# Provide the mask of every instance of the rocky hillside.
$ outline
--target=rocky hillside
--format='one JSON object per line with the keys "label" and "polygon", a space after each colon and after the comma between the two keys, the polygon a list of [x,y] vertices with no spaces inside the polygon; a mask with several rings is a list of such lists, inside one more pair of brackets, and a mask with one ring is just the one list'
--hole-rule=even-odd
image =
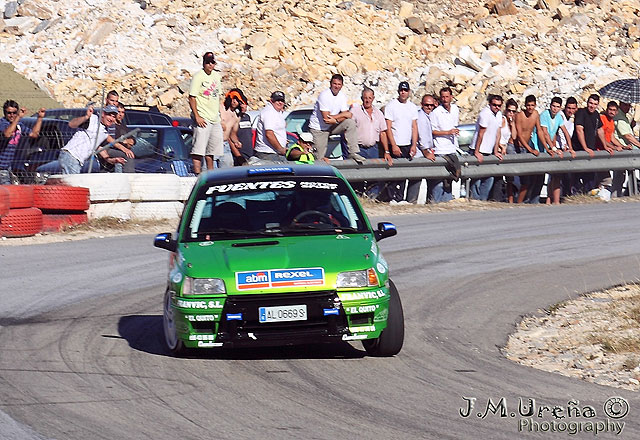
{"label": "rocky hillside", "polygon": [[[159,104],[163,110],[175,115],[188,115],[186,95],[191,74],[201,67],[201,56],[207,49],[216,52],[225,88],[240,87],[246,91],[253,108],[259,108],[272,90],[283,89],[293,107],[313,103],[333,72],[345,74],[345,89],[351,101],[357,101],[363,84],[375,89],[378,105],[395,97],[398,81],[407,79],[414,89],[414,102],[426,91],[435,91],[444,85],[453,86],[465,120],[473,120],[478,109],[484,105],[487,93],[499,93],[522,100],[530,92],[538,96],[540,106],[546,105],[553,94],[578,97],[580,103],[590,93],[614,79],[637,76],[640,59],[640,3],[635,0],[552,0],[424,1],[356,0],[343,2],[284,0],[245,0],[238,2],[215,0],[0,0],[5,19],[0,19],[0,61],[13,64],[16,71],[29,78],[66,106],[82,106],[100,99],[103,88],[119,90],[125,103]],[[10,96],[10,91],[2,88],[0,100]]]}

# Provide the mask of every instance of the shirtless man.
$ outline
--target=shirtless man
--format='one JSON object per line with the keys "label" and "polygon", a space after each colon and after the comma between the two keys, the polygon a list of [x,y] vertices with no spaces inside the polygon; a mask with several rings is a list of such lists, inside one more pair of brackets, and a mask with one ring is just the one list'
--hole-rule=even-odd
{"label": "shirtless man", "polygon": [[221,118],[223,129],[223,140],[224,154],[219,163],[219,167],[229,167],[234,165],[234,157],[242,157],[240,150],[236,144],[231,138],[232,129],[237,126],[240,120],[240,105],[242,98],[241,91],[236,88],[229,90],[225,96],[224,103],[224,109],[221,113]]}
{"label": "shirtless man", "polygon": [[[543,133],[540,123],[540,116],[536,108],[536,99],[534,95],[530,95],[525,98],[525,106],[523,110],[516,114],[515,120],[515,124],[517,131],[517,140],[521,148],[525,148],[530,153],[537,157],[543,151],[552,151],[552,147],[547,145],[547,141],[544,136],[538,136],[538,133]],[[522,176],[520,191],[518,197],[518,203],[522,203],[525,199],[530,188],[529,203],[539,203],[539,196],[544,180],[544,175],[533,175],[531,176]]]}

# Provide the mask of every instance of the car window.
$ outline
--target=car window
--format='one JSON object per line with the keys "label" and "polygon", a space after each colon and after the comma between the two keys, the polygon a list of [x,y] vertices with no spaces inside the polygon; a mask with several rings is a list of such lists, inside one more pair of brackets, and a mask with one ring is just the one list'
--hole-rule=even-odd
{"label": "car window", "polygon": [[164,131],[163,154],[165,158],[170,160],[175,159],[184,159],[188,157],[188,155],[186,155],[184,150],[182,137],[180,131],[175,129],[168,129]]}
{"label": "car window", "polygon": [[146,113],[142,112],[129,111],[125,111],[125,125],[152,125],[150,117]]}
{"label": "car window", "polygon": [[136,142],[132,149],[133,152],[138,159],[153,157],[158,147],[158,130],[155,129],[151,130],[140,131],[136,137]]}
{"label": "car window", "polygon": [[310,110],[306,110],[302,111],[294,111],[289,114],[286,118],[286,131],[293,133],[308,132],[310,131],[308,127],[309,123],[309,119],[311,115],[312,111]]}
{"label": "car window", "polygon": [[277,180],[252,181],[217,184],[201,188],[195,201],[186,217],[185,240],[192,241],[215,239],[233,239],[242,236],[256,236],[267,235],[286,236],[364,232],[368,232],[364,216],[347,185],[340,179],[323,177],[310,180],[288,177]]}

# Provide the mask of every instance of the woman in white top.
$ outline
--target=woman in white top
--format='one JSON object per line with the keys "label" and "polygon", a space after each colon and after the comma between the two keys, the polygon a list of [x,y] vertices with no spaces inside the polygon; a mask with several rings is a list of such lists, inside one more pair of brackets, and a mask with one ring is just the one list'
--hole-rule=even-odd
{"label": "woman in white top", "polygon": [[[515,124],[515,115],[517,111],[517,102],[512,98],[507,100],[501,129],[498,149],[501,154],[513,154],[521,152],[515,148],[515,140],[517,137],[517,132]],[[519,180],[518,176],[507,176],[506,180],[507,184],[506,186],[507,198],[508,203],[514,203],[514,192],[518,192]]]}

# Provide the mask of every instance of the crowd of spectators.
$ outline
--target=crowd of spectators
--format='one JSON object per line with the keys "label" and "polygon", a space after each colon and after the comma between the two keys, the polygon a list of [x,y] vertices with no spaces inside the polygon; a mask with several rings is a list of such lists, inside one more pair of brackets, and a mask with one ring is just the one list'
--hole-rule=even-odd
{"label": "crowd of spectators", "polygon": [[[215,70],[216,61],[213,52],[205,52],[201,69],[193,75],[187,96],[194,128],[191,155],[195,175],[206,169],[230,167],[260,162],[274,163],[292,161],[300,163],[329,162],[328,139],[333,135],[341,135],[345,158],[361,164],[371,159],[383,159],[390,167],[397,158],[412,160],[418,154],[431,161],[442,158],[450,177],[427,181],[428,199],[432,204],[452,200],[452,182],[460,180],[460,155],[464,153],[458,144],[460,112],[450,87],[444,87],[436,94],[424,94],[418,107],[411,101],[411,86],[406,80],[399,83],[397,96],[380,109],[374,107],[375,91],[367,86],[361,91],[361,101],[350,106],[343,90],[344,78],[339,74],[332,75],[328,88],[319,94],[308,122],[308,132],[295,133],[298,142],[288,143],[285,116],[286,97],[282,91],[273,91],[259,114],[255,134],[247,111],[249,102],[240,88],[234,88],[223,94],[221,74]],[[490,94],[485,107],[478,114],[469,153],[474,155],[481,164],[489,155],[501,160],[507,155],[521,154],[575,157],[577,151],[584,151],[592,157],[597,149],[611,153],[640,146],[628,116],[631,103],[610,101],[602,113],[597,112],[601,97],[594,94],[589,97],[584,108],[579,108],[575,97],[566,98],[553,97],[548,108],[539,114],[535,95],[528,95],[520,112],[516,99]],[[106,171],[135,172],[134,137],[124,138],[129,129],[124,124],[125,109],[116,91],[109,91],[99,117],[90,104],[85,114],[69,121],[69,127],[79,129],[61,150],[56,166],[64,173],[78,173],[88,166],[86,162],[95,154]],[[46,110],[41,107],[31,128],[19,122],[27,111],[12,99],[3,104],[4,117],[0,121],[0,184],[9,183],[11,163],[23,137],[35,138],[39,136]],[[503,188],[504,200],[513,203],[539,203],[545,174],[508,177],[486,177],[470,181],[470,197],[480,200],[490,200],[497,184]],[[592,173],[550,174],[547,183],[547,203],[560,203],[560,196],[606,187],[615,196],[622,195],[625,171]],[[355,186],[359,192],[393,204],[417,204],[421,180],[387,182],[367,182]]]}

